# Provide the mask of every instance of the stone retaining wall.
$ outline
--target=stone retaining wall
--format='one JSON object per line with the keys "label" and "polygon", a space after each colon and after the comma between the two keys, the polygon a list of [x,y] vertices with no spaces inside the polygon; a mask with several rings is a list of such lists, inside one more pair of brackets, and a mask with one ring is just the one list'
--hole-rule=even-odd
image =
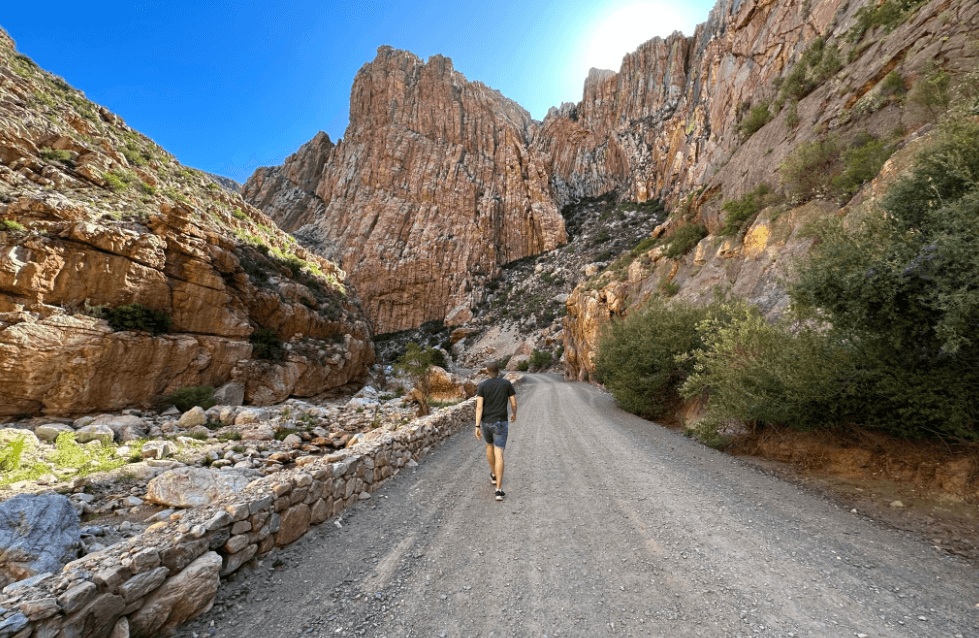
{"label": "stone retaining wall", "polygon": [[329,456],[297,458],[297,467],[254,481],[242,492],[204,507],[175,514],[171,520],[154,524],[143,534],[68,564],[59,574],[8,585],[0,599],[0,638],[110,638],[148,637],[167,633],[180,624],[210,609],[222,577],[231,574],[248,561],[303,537],[311,525],[320,524],[376,489],[410,463],[428,454],[435,445],[474,423],[475,398],[391,431],[370,431],[359,445]]}

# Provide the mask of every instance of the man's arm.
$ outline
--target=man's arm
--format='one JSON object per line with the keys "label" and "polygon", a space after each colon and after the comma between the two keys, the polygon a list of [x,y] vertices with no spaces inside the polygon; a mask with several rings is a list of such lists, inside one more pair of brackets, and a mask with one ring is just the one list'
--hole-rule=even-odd
{"label": "man's arm", "polygon": [[481,396],[477,396],[475,418],[475,435],[477,439],[481,439],[481,434],[480,425],[482,416],[483,408],[483,404],[484,398]]}
{"label": "man's arm", "polygon": [[516,400],[515,395],[511,395],[509,398],[511,409],[510,421],[513,422],[516,420],[517,412],[517,404]]}

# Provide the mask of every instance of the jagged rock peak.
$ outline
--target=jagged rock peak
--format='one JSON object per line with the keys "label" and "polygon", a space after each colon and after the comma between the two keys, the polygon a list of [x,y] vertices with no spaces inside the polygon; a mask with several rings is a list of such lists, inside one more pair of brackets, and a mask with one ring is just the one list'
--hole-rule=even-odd
{"label": "jagged rock peak", "polygon": [[307,244],[340,261],[360,293],[379,333],[410,328],[431,320],[465,321],[483,282],[507,262],[554,248],[566,240],[564,223],[549,194],[543,158],[528,146],[539,126],[523,108],[482,83],[468,81],[445,56],[432,56],[426,63],[412,53],[381,46],[375,59],[358,70],[351,92],[349,125],[341,144],[331,148],[314,138],[281,167],[257,171],[245,186],[244,196]]}
{"label": "jagged rock peak", "polygon": [[1,26],[0,28],[0,46],[8,48],[12,50],[16,49],[15,41],[12,38]]}

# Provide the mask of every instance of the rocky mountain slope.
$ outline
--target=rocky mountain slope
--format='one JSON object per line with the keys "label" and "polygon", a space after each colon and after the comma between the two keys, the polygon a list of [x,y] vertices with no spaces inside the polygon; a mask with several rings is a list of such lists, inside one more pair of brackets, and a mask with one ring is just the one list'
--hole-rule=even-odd
{"label": "rocky mountain slope", "polygon": [[379,333],[414,327],[431,320],[465,321],[481,294],[483,284],[499,272],[499,265],[564,244],[565,232],[558,209],[550,195],[544,158],[530,147],[538,126],[524,109],[479,82],[471,82],[453,69],[450,59],[435,55],[425,63],[410,53],[381,46],[375,59],[357,73],[351,94],[350,121],[344,140],[335,146],[322,132],[288,159],[284,166],[258,170],[244,186],[243,196],[306,244],[339,261],[364,299],[365,309]]}
{"label": "rocky mountain slope", "polygon": [[63,416],[149,405],[181,387],[232,383],[228,391],[249,403],[268,404],[294,396],[310,396],[364,377],[374,358],[370,328],[340,267],[299,246],[266,216],[200,172],[189,168],[117,117],[16,51],[12,40],[0,30],[0,417],[41,414]]}
{"label": "rocky mountain slope", "polygon": [[[588,379],[600,329],[613,315],[622,315],[653,294],[667,294],[698,302],[720,293],[747,299],[770,317],[778,316],[789,304],[784,285],[794,260],[805,256],[813,239],[806,229],[813,221],[863,206],[908,165],[920,137],[927,133],[952,85],[963,82],[979,62],[979,5],[961,0],[897,3],[855,3],[835,0],[728,3],[722,0],[692,39],[653,40],[624,61],[621,73],[591,80],[576,110],[593,139],[646,141],[624,154],[631,160],[625,187],[637,196],[653,191],[670,203],[673,212],[660,241],[578,288],[569,298],[566,330],[567,374]],[[904,147],[885,165],[879,181],[860,188],[859,180],[846,187],[833,180],[846,170],[865,169],[858,149],[885,148],[887,153]],[[661,102],[637,102],[636,76],[645,77],[658,68]],[[803,166],[804,184],[791,171],[814,149],[829,149],[825,163]],[[669,254],[675,236],[699,228],[687,250]],[[734,224],[735,211],[750,193],[758,206]],[[587,193],[589,188],[571,171],[565,180]],[[559,113],[544,124],[543,132],[560,124]],[[684,69],[683,78],[662,69]],[[870,179],[877,173],[878,165],[860,179]],[[669,117],[653,117],[653,112],[669,113]]]}

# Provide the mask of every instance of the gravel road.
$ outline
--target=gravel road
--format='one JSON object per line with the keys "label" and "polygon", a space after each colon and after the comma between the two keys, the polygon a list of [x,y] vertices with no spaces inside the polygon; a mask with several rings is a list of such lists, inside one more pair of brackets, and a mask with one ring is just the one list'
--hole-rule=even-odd
{"label": "gravel road", "polygon": [[923,540],[876,524],[824,497],[619,410],[609,395],[587,384],[565,382],[553,375],[529,375],[518,387],[519,419],[512,425],[506,453],[505,502],[494,501],[483,448],[469,428],[334,521],[324,523],[297,542],[235,575],[221,590],[213,610],[179,629],[179,635],[276,638],[306,635],[399,637],[404,636],[828,636],[979,636],[979,573],[974,565],[934,549]]}

